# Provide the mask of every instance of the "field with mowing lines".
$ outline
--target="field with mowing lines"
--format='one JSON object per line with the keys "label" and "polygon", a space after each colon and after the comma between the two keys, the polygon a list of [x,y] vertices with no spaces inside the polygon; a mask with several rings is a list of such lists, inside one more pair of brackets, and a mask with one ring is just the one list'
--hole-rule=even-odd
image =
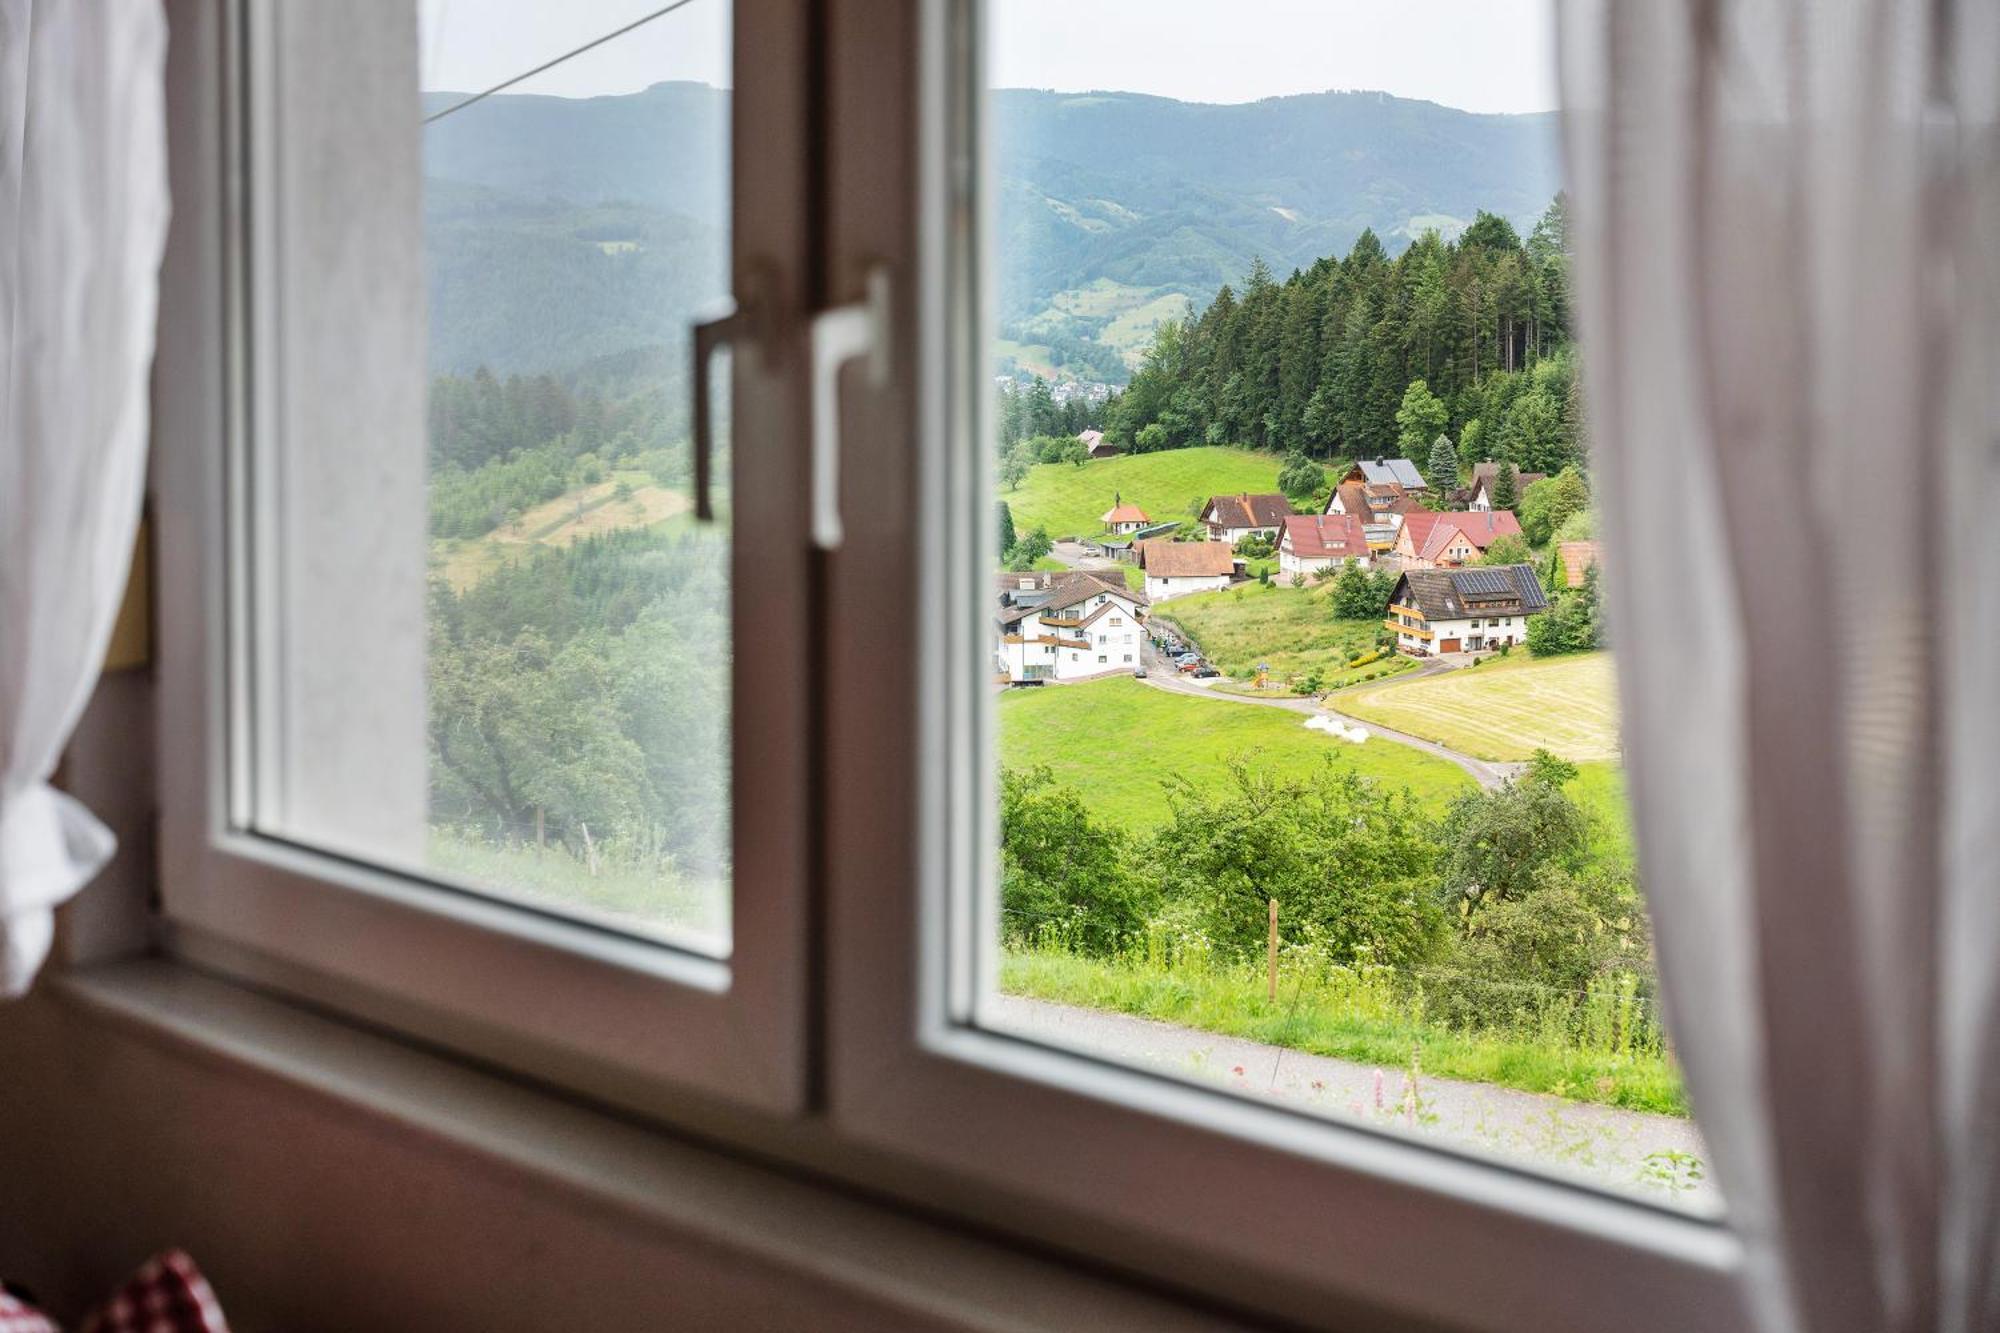
{"label": "field with mowing lines", "polygon": [[1613,664],[1609,654],[1601,652],[1541,661],[1493,663],[1420,679],[1366,688],[1334,699],[1339,711],[1422,737],[1488,761],[1520,761],[1541,747],[1574,762],[1617,761],[1620,755]]}
{"label": "field with mowing lines", "polygon": [[1295,779],[1310,776],[1327,763],[1376,779],[1392,788],[1407,788],[1437,809],[1472,783],[1458,766],[1401,745],[1375,739],[1356,745],[1304,727],[1305,716],[1293,710],[1195,698],[1155,689],[1126,676],[1091,682],[1010,691],[997,700],[1001,762],[1013,768],[1049,765],[1060,782],[1076,787],[1093,814],[1137,832],[1155,827],[1169,816],[1162,777],[1174,773],[1204,788],[1219,787],[1228,777],[1230,762],[1240,758]]}
{"label": "field with mowing lines", "polygon": [[1174,599],[1155,609],[1154,618],[1183,628],[1212,662],[1234,679],[1251,680],[1260,661],[1270,668],[1271,679],[1280,685],[1293,676],[1320,671],[1324,688],[1335,688],[1361,679],[1365,674],[1392,675],[1412,668],[1411,660],[1392,654],[1356,669],[1346,666],[1351,658],[1374,650],[1380,621],[1340,621],[1333,617],[1331,580],[1297,590],[1281,579],[1269,586],[1249,582],[1229,589]]}
{"label": "field with mowing lines", "polygon": [[1017,532],[1024,535],[1042,524],[1051,537],[1077,536],[1088,538],[1101,532],[1100,516],[1112,507],[1115,496],[1140,507],[1157,522],[1190,518],[1189,503],[1217,494],[1237,492],[1275,492],[1281,461],[1276,455],[1228,447],[1198,447],[1094,460],[1079,466],[1067,463],[1034,465],[1017,488],[1000,494],[1008,504]]}
{"label": "field with mowing lines", "polygon": [[[620,472],[597,484],[581,487],[526,511],[518,519],[477,538],[432,540],[433,561],[453,588],[461,592],[509,561],[527,554],[534,546],[567,546],[584,536],[624,529],[658,527],[689,513],[693,503],[684,493],[656,485],[645,472]],[[621,499],[616,492],[621,483],[630,487],[630,494]]]}

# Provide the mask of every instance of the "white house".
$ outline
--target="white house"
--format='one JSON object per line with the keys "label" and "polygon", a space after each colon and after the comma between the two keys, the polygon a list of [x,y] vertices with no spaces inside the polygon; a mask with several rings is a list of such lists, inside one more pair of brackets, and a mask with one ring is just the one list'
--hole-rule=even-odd
{"label": "white house", "polygon": [[1260,535],[1275,541],[1282,519],[1297,512],[1283,494],[1249,494],[1211,496],[1199,520],[1207,526],[1210,540],[1231,545],[1247,536]]}
{"label": "white house", "polygon": [[1227,588],[1236,568],[1230,547],[1217,541],[1184,543],[1161,540],[1138,542],[1139,563],[1144,572],[1147,599],[1155,603],[1194,593]]}
{"label": "white house", "polygon": [[1288,516],[1283,522],[1277,546],[1278,567],[1282,574],[1320,573],[1348,563],[1368,565],[1371,553],[1364,523],[1358,515],[1337,513],[1333,514]]}
{"label": "white house", "polygon": [[996,616],[996,669],[1012,683],[1076,680],[1134,669],[1139,663],[1147,598],[1128,589],[1122,571],[1073,571],[999,575],[999,604]]}
{"label": "white house", "polygon": [[1521,536],[1522,530],[1512,510],[1483,510],[1458,512],[1418,511],[1405,516],[1393,546],[1402,570],[1469,564],[1483,556],[1496,539],[1503,536]]}
{"label": "white house", "polygon": [[1548,603],[1533,569],[1525,564],[1488,567],[1409,570],[1401,575],[1392,593],[1385,626],[1395,633],[1397,651],[1413,656],[1482,651],[1525,642],[1528,617],[1546,610]]}
{"label": "white house", "polygon": [[1377,555],[1387,552],[1395,543],[1400,526],[1408,513],[1425,512],[1422,505],[1394,483],[1371,484],[1356,480],[1342,480],[1330,494],[1326,511],[1328,515],[1354,515],[1361,519],[1371,551]]}
{"label": "white house", "polygon": [[1122,496],[1115,493],[1113,507],[1100,516],[1106,530],[1114,534],[1128,534],[1150,525],[1151,519],[1142,508],[1122,501]]}

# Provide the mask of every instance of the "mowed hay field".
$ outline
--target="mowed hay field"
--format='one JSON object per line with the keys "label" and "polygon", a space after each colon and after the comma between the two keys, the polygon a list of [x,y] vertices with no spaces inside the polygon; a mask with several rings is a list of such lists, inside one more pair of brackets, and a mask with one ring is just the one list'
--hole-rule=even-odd
{"label": "mowed hay field", "polygon": [[1275,577],[1270,586],[1249,582],[1224,590],[1173,599],[1154,608],[1153,619],[1175,624],[1186,631],[1214,664],[1234,679],[1252,680],[1259,662],[1269,666],[1271,681],[1280,686],[1291,677],[1319,670],[1325,689],[1349,684],[1368,674],[1393,675],[1413,668],[1410,659],[1391,654],[1357,668],[1347,667],[1349,659],[1372,652],[1381,621],[1344,621],[1333,618],[1331,579],[1302,589],[1291,588],[1286,579]]}
{"label": "mowed hay field", "polygon": [[1024,535],[1043,525],[1052,538],[1093,536],[1102,532],[1101,516],[1113,506],[1115,496],[1142,508],[1156,522],[1189,519],[1189,502],[1225,492],[1275,493],[1280,461],[1274,454],[1224,447],[1198,447],[1094,460],[1078,465],[1066,463],[1034,465],[1017,489],[999,494],[1008,504],[1017,533]]}
{"label": "mowed hay field", "polygon": [[1579,764],[1620,758],[1614,672],[1610,654],[1602,652],[1538,661],[1491,659],[1484,665],[1420,679],[1368,687],[1329,700],[1339,712],[1431,740],[1476,757],[1496,761],[1524,761],[1539,747]]}
{"label": "mowed hay field", "polygon": [[1328,763],[1412,792],[1436,808],[1472,784],[1458,766],[1399,744],[1373,739],[1358,745],[1305,728],[1306,715],[1294,710],[1185,696],[1154,688],[1127,676],[1009,691],[998,700],[999,748],[1003,765],[1021,769],[1047,764],[1060,782],[1075,787],[1095,816],[1138,832],[1164,823],[1170,813],[1162,779],[1179,774],[1204,789],[1218,789],[1229,779],[1231,761],[1240,759],[1291,778],[1310,777]]}

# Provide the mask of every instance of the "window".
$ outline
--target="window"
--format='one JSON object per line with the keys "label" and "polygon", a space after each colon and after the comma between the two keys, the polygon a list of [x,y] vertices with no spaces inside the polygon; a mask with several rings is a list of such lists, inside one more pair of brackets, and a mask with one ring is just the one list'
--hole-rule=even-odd
{"label": "window", "polygon": [[[604,0],[527,21],[516,6],[382,1],[378,23],[308,6],[229,3],[213,99],[242,177],[176,180],[176,197],[233,223],[222,256],[183,261],[184,307],[206,321],[227,292],[209,361],[170,383],[164,418],[185,423],[161,483],[174,499],[168,579],[190,599],[163,645],[164,686],[189,735],[167,787],[166,908],[187,954],[538,1071],[560,1062],[570,1082],[639,1105],[676,1088],[782,1108],[799,1099],[804,759],[788,739],[803,730],[804,625],[805,547],[748,538],[793,523],[803,394],[747,355],[708,368],[718,438],[704,460],[692,436],[695,328],[733,295],[747,313],[719,330],[746,345],[765,332],[762,289],[802,270],[804,169],[782,149],[805,134],[784,112],[800,66],[751,40],[783,21],[719,0],[659,8]],[[756,586],[757,651],[735,650],[739,590]],[[732,706],[748,690],[772,697],[751,716]]]}

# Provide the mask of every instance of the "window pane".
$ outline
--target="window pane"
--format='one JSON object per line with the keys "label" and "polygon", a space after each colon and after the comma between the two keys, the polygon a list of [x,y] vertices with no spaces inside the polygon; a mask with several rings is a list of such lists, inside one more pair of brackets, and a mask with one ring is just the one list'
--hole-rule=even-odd
{"label": "window pane", "polygon": [[1597,597],[1598,536],[1573,334],[1547,3],[1375,8],[1265,0],[1222,8],[1112,0],[1081,6],[1005,0],[988,7],[993,409],[999,547],[990,600],[1001,808],[997,947],[980,1022],[1258,1099],[1705,1210],[1720,1206],[1665,1031],[1624,801],[1612,655]]}
{"label": "window pane", "polygon": [[[510,0],[424,0],[413,35],[421,94],[409,99],[412,172],[419,174],[421,329],[411,428],[353,445],[375,475],[330,502],[396,514],[310,554],[256,503],[261,539],[281,562],[322,561],[333,584],[373,579],[391,613],[349,628],[318,655],[346,689],[391,700],[365,725],[297,661],[301,655],[260,621],[256,826],[580,919],[726,954],[728,938],[731,615],[727,441],[718,439],[714,523],[696,520],[690,425],[689,328],[729,293],[729,3],[713,0],[673,7],[606,0],[549,8]],[[316,715],[349,732],[333,748],[357,752],[377,776],[331,806],[290,779],[314,763],[299,726]],[[286,210],[342,210],[303,173],[285,176]],[[304,446],[294,431],[283,442],[292,505],[314,504],[293,462]],[[713,386],[726,438],[727,379],[719,363]],[[320,371],[288,365],[288,382]],[[287,310],[287,328],[314,312]]]}

